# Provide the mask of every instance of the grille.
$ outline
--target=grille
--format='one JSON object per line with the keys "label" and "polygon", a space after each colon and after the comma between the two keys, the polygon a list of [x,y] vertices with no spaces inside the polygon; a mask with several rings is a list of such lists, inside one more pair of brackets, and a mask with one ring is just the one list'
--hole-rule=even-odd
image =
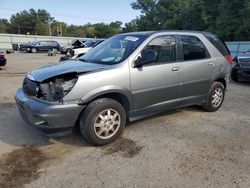
{"label": "grille", "polygon": [[250,66],[250,58],[239,58],[239,62],[241,66]]}
{"label": "grille", "polygon": [[36,96],[38,92],[39,88],[38,82],[37,84],[36,82],[29,80],[26,76],[23,82],[23,89],[24,93],[30,96]]}

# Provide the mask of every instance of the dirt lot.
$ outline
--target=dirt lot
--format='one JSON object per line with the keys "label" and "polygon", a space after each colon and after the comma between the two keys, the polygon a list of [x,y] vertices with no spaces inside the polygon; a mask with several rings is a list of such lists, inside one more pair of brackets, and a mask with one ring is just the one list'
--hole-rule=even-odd
{"label": "dirt lot", "polygon": [[58,60],[59,56],[49,57],[45,54],[9,54],[8,59],[8,64],[0,73],[1,86],[0,101],[0,187],[109,187],[191,187],[243,187],[250,188],[250,84],[243,84],[233,83],[229,86],[225,101],[219,112],[211,113],[204,112],[197,107],[190,107],[172,111],[140,121],[132,123],[128,126],[120,139],[109,145],[102,147],[90,147],[77,132],[62,138],[48,138],[39,130],[26,124],[21,118],[14,104],[14,96],[16,89],[20,87],[25,73],[36,67]]}

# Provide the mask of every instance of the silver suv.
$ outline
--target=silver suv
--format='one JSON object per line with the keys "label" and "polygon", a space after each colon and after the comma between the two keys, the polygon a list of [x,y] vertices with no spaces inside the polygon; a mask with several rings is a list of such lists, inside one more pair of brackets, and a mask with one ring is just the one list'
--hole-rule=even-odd
{"label": "silver suv", "polygon": [[94,145],[102,145],[112,142],[121,134],[127,121],[132,121],[161,112],[172,109],[192,105],[200,105],[207,111],[212,112],[218,110],[222,105],[231,70],[232,60],[229,52],[223,41],[214,34],[202,32],[180,31],[160,31],[156,32],[138,32],[115,35],[91,50],[79,59],[52,64],[32,71],[25,77],[22,88],[18,89],[16,95],[16,102],[23,119],[30,123],[47,131],[57,131],[63,129],[70,129],[79,124],[81,133],[88,142]]}

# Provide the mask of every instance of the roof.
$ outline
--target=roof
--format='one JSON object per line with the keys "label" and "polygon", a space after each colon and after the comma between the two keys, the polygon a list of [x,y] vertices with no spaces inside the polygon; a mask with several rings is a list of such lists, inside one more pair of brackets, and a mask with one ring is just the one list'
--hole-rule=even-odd
{"label": "roof", "polygon": [[119,35],[128,35],[126,34],[135,35],[151,35],[157,33],[169,32],[170,34],[170,32],[183,33],[199,33],[205,35],[215,35],[213,34],[208,32],[202,31],[185,30],[184,30],[161,30],[157,31],[141,31],[135,32],[123,33]]}

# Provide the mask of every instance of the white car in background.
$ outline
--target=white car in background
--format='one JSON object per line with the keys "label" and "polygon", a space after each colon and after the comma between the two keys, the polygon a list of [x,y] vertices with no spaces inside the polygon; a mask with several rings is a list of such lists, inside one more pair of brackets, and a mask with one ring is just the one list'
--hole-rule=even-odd
{"label": "white car in background", "polygon": [[103,39],[89,39],[85,41],[81,44],[82,45],[72,49],[71,50],[68,54],[65,54],[67,55],[62,57],[61,56],[60,61],[64,61],[70,59],[76,59],[85,54],[91,49],[98,45],[99,44],[105,40]]}
{"label": "white car in background", "polygon": [[84,47],[80,48],[73,49],[71,52],[72,57],[70,58],[73,59],[77,58],[85,54],[91,49],[95,47],[97,45],[104,41],[103,39],[95,40],[90,40],[92,39],[88,40],[87,40],[83,43]]}

